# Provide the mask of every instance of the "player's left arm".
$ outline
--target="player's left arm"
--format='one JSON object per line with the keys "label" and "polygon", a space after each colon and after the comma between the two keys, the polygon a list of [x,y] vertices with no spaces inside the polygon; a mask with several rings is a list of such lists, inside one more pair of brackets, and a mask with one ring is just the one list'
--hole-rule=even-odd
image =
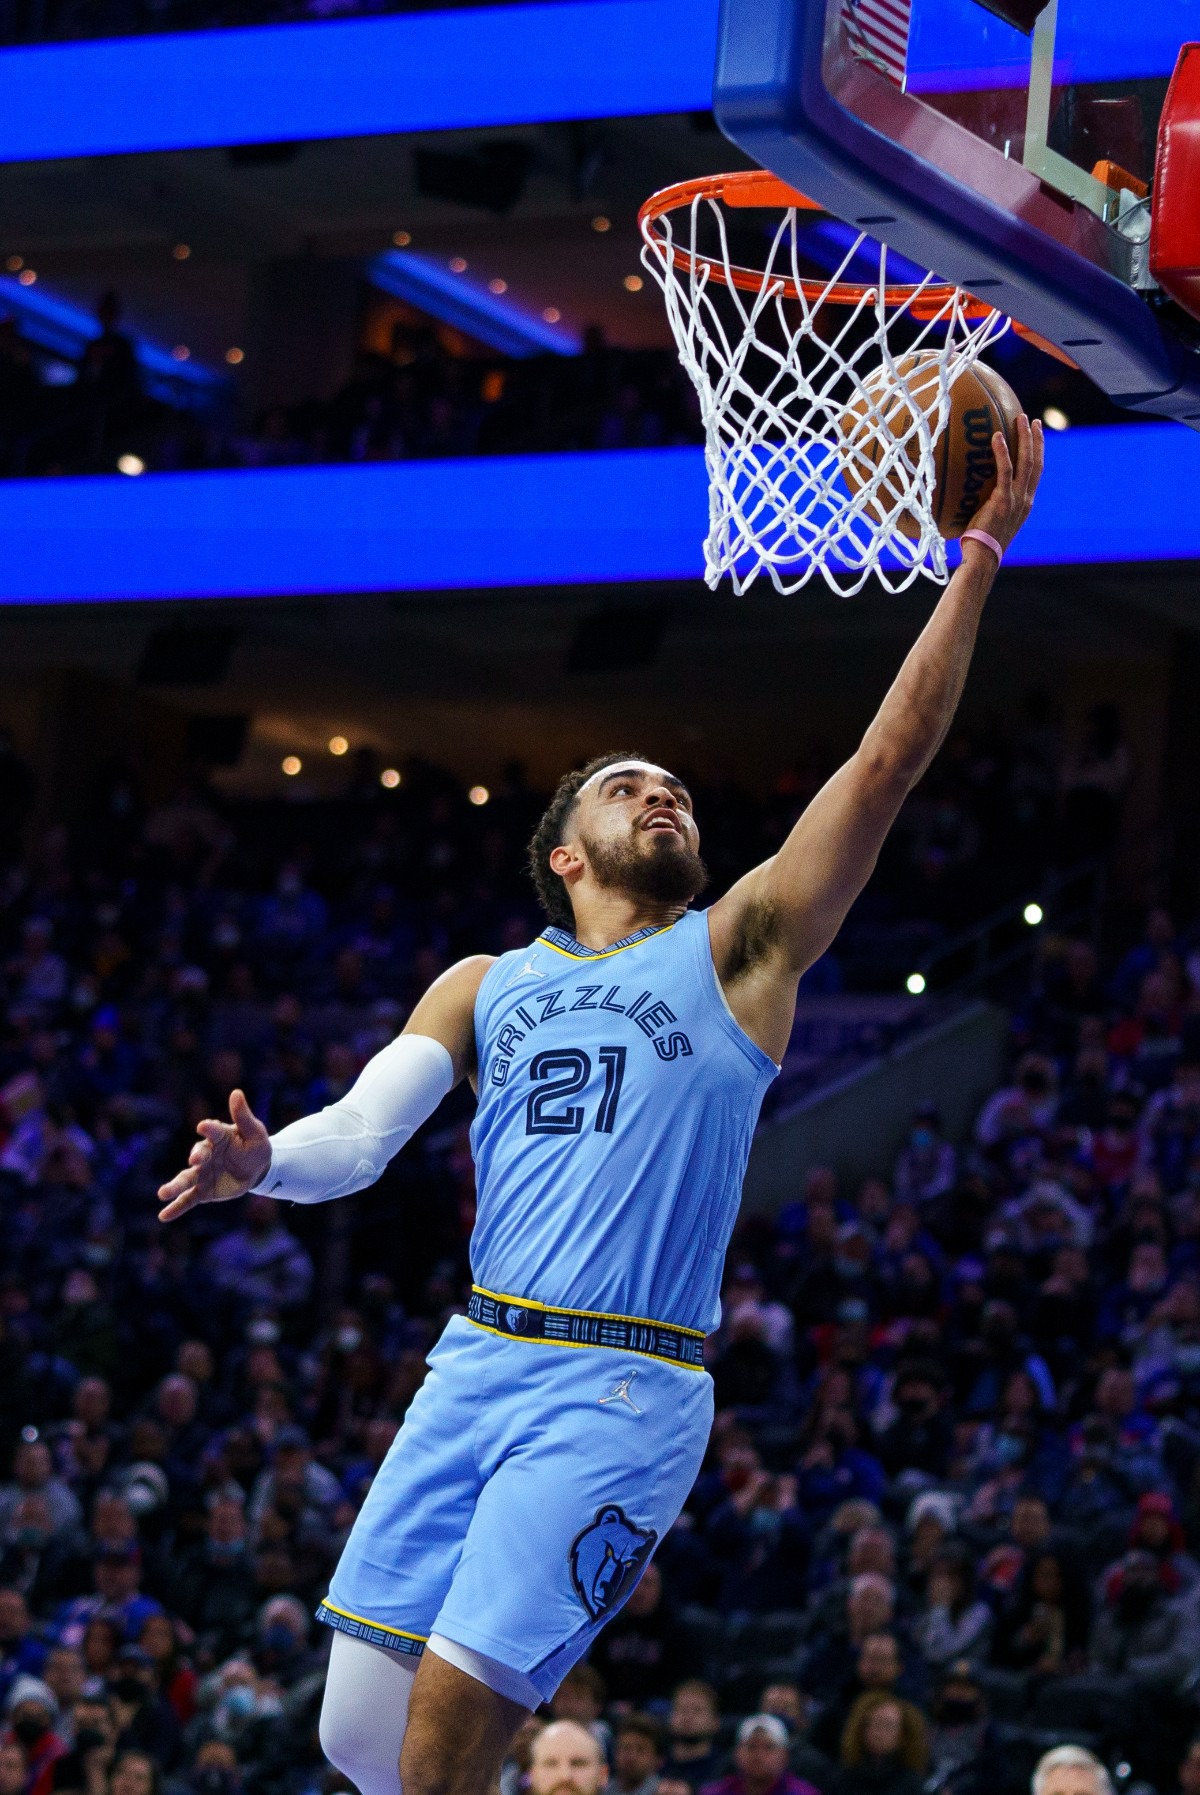
{"label": "player's left arm", "polygon": [[[973,541],[963,543],[963,560],[910,653],[857,750],[811,801],[777,854],[740,880],[709,912],[710,937],[717,971],[738,1021],[776,1059],[786,1049],[798,977],[829,947],[875,866],[881,847],[904,801],[928,767],[947,734],[961,695],[985,602],[997,570],[996,558],[987,547]],[[1014,471],[1003,434],[993,438],[998,471],[995,492],[971,523],[1007,547],[1029,515],[1043,464],[1043,432],[1023,416],[1019,419],[1017,464]]]}

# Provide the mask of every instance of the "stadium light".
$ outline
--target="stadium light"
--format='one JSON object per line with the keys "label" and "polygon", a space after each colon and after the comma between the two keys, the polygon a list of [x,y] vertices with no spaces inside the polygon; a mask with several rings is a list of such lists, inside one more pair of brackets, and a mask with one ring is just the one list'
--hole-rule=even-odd
{"label": "stadium light", "polygon": [[1044,912],[1041,906],[1035,902],[1031,902],[1024,907],[1023,914],[1024,921],[1031,927],[1035,927],[1041,924],[1044,919]]}
{"label": "stadium light", "polygon": [[906,989],[909,994],[916,996],[923,994],[926,988],[926,978],[921,972],[912,972],[906,980]]}

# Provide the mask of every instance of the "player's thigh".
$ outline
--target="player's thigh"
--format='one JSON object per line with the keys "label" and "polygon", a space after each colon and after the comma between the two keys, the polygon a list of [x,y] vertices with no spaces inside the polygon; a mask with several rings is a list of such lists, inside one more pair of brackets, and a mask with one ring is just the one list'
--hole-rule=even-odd
{"label": "player's thigh", "polygon": [[418,1658],[455,1574],[484,1478],[474,1449],[482,1409],[487,1400],[486,1370],[478,1365],[474,1340],[443,1339],[431,1359],[430,1371],[374,1480],[345,1547],[322,1610],[322,1618],[339,1630]]}
{"label": "player's thigh", "polygon": [[435,1621],[435,1631],[528,1675],[545,1699],[627,1598],[658,1543],[674,1522],[699,1472],[712,1424],[712,1384],[705,1373],[601,1351],[517,1346],[516,1352],[544,1361],[545,1376],[520,1379],[520,1426],[480,1495],[446,1602]]}

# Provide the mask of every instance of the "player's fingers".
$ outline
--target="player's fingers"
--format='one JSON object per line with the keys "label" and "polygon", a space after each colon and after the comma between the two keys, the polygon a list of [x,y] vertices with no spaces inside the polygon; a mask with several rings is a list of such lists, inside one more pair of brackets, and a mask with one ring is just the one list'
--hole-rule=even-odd
{"label": "player's fingers", "polygon": [[170,1202],[194,1188],[198,1182],[199,1174],[195,1169],[189,1169],[180,1173],[160,1187],[157,1194],[160,1202]]}
{"label": "player's fingers", "polygon": [[1008,501],[1011,496],[1013,480],[1013,469],[1006,439],[1003,431],[998,431],[993,435],[992,444],[996,468],[996,493],[1004,501]]}
{"label": "player's fingers", "polygon": [[254,1114],[243,1091],[236,1087],[231,1093],[229,1102],[231,1119],[239,1135],[245,1138],[250,1138],[262,1132],[262,1125]]}
{"label": "player's fingers", "polygon": [[206,1141],[200,1141],[193,1146],[189,1154],[189,1166],[200,1167],[205,1165],[212,1159],[212,1146]]}
{"label": "player's fingers", "polygon": [[1031,498],[1037,489],[1044,469],[1045,443],[1044,429],[1040,419],[1033,422],[1032,429],[1032,475],[1030,493]]}
{"label": "player's fingers", "polygon": [[159,1213],[159,1221],[164,1223],[174,1221],[194,1207],[203,1199],[197,1192],[185,1192],[166,1205]]}
{"label": "player's fingers", "polygon": [[1023,502],[1029,490],[1034,468],[1033,441],[1028,416],[1022,412],[1017,419],[1017,456],[1016,485],[1019,496]]}

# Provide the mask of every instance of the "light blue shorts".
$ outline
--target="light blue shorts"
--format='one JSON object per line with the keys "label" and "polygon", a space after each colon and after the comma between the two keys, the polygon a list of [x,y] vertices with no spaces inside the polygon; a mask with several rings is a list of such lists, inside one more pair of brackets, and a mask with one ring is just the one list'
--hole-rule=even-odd
{"label": "light blue shorts", "polygon": [[429,1358],[429,1374],[367,1496],[318,1615],[325,1622],[373,1643],[418,1656],[433,1632],[526,1676],[545,1701],[624,1602],[691,1491],[706,1449],[713,1415],[712,1382],[706,1372],[608,1348],[501,1339],[456,1316]]}

